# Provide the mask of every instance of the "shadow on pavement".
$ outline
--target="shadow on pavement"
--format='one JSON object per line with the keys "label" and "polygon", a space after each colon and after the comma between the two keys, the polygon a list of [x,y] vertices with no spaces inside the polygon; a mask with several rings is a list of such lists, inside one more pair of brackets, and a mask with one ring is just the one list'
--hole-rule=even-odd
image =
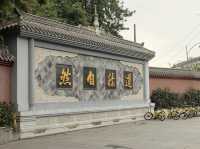
{"label": "shadow on pavement", "polygon": [[134,149],[129,147],[118,145],[109,144],[104,146],[112,149]]}

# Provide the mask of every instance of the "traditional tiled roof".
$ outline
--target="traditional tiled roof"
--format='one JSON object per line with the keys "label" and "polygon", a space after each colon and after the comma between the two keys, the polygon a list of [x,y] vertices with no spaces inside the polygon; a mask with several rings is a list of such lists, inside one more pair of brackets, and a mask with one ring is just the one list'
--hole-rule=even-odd
{"label": "traditional tiled roof", "polygon": [[25,13],[23,13],[19,16],[19,20],[3,26],[0,26],[0,31],[5,32],[10,30],[12,31],[15,29],[20,36],[25,37],[32,38],[45,41],[77,47],[95,51],[100,52],[116,55],[118,55],[141,60],[149,60],[153,58],[155,54],[154,52],[149,50],[145,48],[140,44],[129,41],[116,37],[110,35],[106,35],[96,34],[96,32],[90,30],[82,27],[69,25],[69,24],[62,23],[58,21]]}
{"label": "traditional tiled roof", "polygon": [[9,52],[8,48],[4,46],[0,46],[0,64],[6,65],[10,65],[14,63],[15,59],[15,57],[9,53]]}
{"label": "traditional tiled roof", "polygon": [[192,58],[187,61],[183,61],[174,65],[173,65],[172,69],[173,68],[183,67],[189,64],[193,64],[200,61],[200,57],[194,57],[196,58]]}
{"label": "traditional tiled roof", "polygon": [[153,78],[153,77],[158,78],[178,78],[193,79],[200,79],[200,72],[195,72],[193,71],[180,69],[166,68],[150,67],[150,77]]}

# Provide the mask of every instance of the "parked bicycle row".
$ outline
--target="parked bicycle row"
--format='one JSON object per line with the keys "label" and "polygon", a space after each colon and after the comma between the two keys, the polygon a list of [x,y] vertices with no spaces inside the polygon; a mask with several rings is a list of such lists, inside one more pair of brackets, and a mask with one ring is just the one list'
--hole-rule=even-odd
{"label": "parked bicycle row", "polygon": [[177,120],[181,119],[185,120],[189,118],[196,117],[200,115],[200,107],[187,107],[183,108],[177,108],[165,109],[157,110],[153,112],[151,110],[146,113],[145,112],[144,119],[146,120],[159,119],[157,120],[164,121],[166,119],[170,119]]}

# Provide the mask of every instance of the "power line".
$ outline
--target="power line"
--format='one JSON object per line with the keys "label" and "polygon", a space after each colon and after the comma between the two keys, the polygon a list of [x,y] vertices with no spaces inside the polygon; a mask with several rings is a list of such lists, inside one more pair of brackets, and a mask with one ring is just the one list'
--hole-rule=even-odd
{"label": "power line", "polygon": [[[192,37],[192,35],[194,35],[193,33],[196,32],[197,30],[200,26],[200,24],[198,24],[194,27],[193,27],[191,31],[184,36],[184,38],[174,45],[172,49],[174,49],[184,42],[189,38],[193,38],[190,40],[190,43],[194,38],[194,36]],[[165,59],[169,57],[170,56],[174,57],[175,56],[178,54],[182,53],[183,54],[182,52],[184,52],[185,55],[185,50],[182,49],[182,48],[179,50],[175,52],[177,53],[170,53],[170,52],[166,54],[167,53],[163,53],[166,55],[161,55],[165,57],[161,59]],[[195,33],[195,37],[196,37],[196,35],[199,31],[196,33]],[[155,62],[159,60],[158,58],[157,60],[153,61]],[[171,55],[172,54],[174,55]]]}
{"label": "power line", "polygon": [[194,42],[194,39],[197,39],[195,38],[200,36],[199,32],[200,32],[199,30],[196,34],[187,44],[188,45],[192,43],[193,40]]}

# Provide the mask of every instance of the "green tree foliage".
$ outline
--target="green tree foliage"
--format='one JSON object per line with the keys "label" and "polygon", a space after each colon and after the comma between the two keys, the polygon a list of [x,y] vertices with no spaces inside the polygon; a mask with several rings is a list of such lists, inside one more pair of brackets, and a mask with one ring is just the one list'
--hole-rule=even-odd
{"label": "green tree foliage", "polygon": [[51,18],[57,18],[57,9],[54,8],[56,8],[56,4],[54,0],[37,0],[37,1],[33,7],[34,9],[29,12],[30,13],[37,15],[46,17]]}
{"label": "green tree foliage", "polygon": [[[4,21],[12,20],[12,19],[17,17],[16,8],[19,10],[30,13],[37,14],[45,15],[46,13],[51,14],[51,10],[47,12],[46,11],[50,7],[52,7],[51,3],[48,3],[52,0],[1,0],[0,3],[0,23],[4,23]],[[43,12],[42,14],[40,13]],[[45,6],[47,7],[44,7]],[[44,10],[45,9],[45,12]]]}
{"label": "green tree foliage", "polygon": [[12,2],[9,0],[1,0],[0,3],[1,1],[0,6],[0,22],[2,23],[6,20],[7,20],[12,17],[13,17],[14,10],[13,7]]}
{"label": "green tree foliage", "polygon": [[200,64],[198,62],[197,64],[193,64],[192,66],[192,70],[198,72],[200,72]]}
{"label": "green tree foliage", "polygon": [[59,18],[63,20],[65,22],[73,25],[77,25],[81,24],[82,25],[87,26],[88,24],[87,16],[85,8],[83,6],[83,2],[80,0],[55,0],[55,2],[57,5],[56,10],[57,8],[58,18]]}
{"label": "green tree foliage", "polygon": [[67,23],[74,25],[78,25],[80,24],[86,26],[94,26],[95,10],[95,4],[97,12],[99,23],[100,28],[106,32],[116,36],[120,36],[119,33],[120,30],[129,29],[124,27],[124,23],[127,17],[132,16],[133,12],[129,11],[128,9],[124,8],[123,4],[121,0],[0,0],[0,21],[1,23],[8,20],[12,19],[16,17],[15,8],[17,8],[22,11],[34,14],[51,18],[55,19],[59,19]]}
{"label": "green tree foliage", "polygon": [[11,127],[13,123],[12,114],[12,110],[11,105],[9,105],[5,103],[0,103],[0,127]]}
{"label": "green tree foliage", "polygon": [[133,12],[132,12],[127,9],[126,9],[123,7],[123,3],[118,0],[98,0],[96,1],[97,5],[97,12],[98,14],[100,27],[107,32],[111,33],[112,35],[119,36],[119,31],[122,30],[129,29],[125,27],[124,26],[124,22],[125,22],[127,17],[132,16]]}

